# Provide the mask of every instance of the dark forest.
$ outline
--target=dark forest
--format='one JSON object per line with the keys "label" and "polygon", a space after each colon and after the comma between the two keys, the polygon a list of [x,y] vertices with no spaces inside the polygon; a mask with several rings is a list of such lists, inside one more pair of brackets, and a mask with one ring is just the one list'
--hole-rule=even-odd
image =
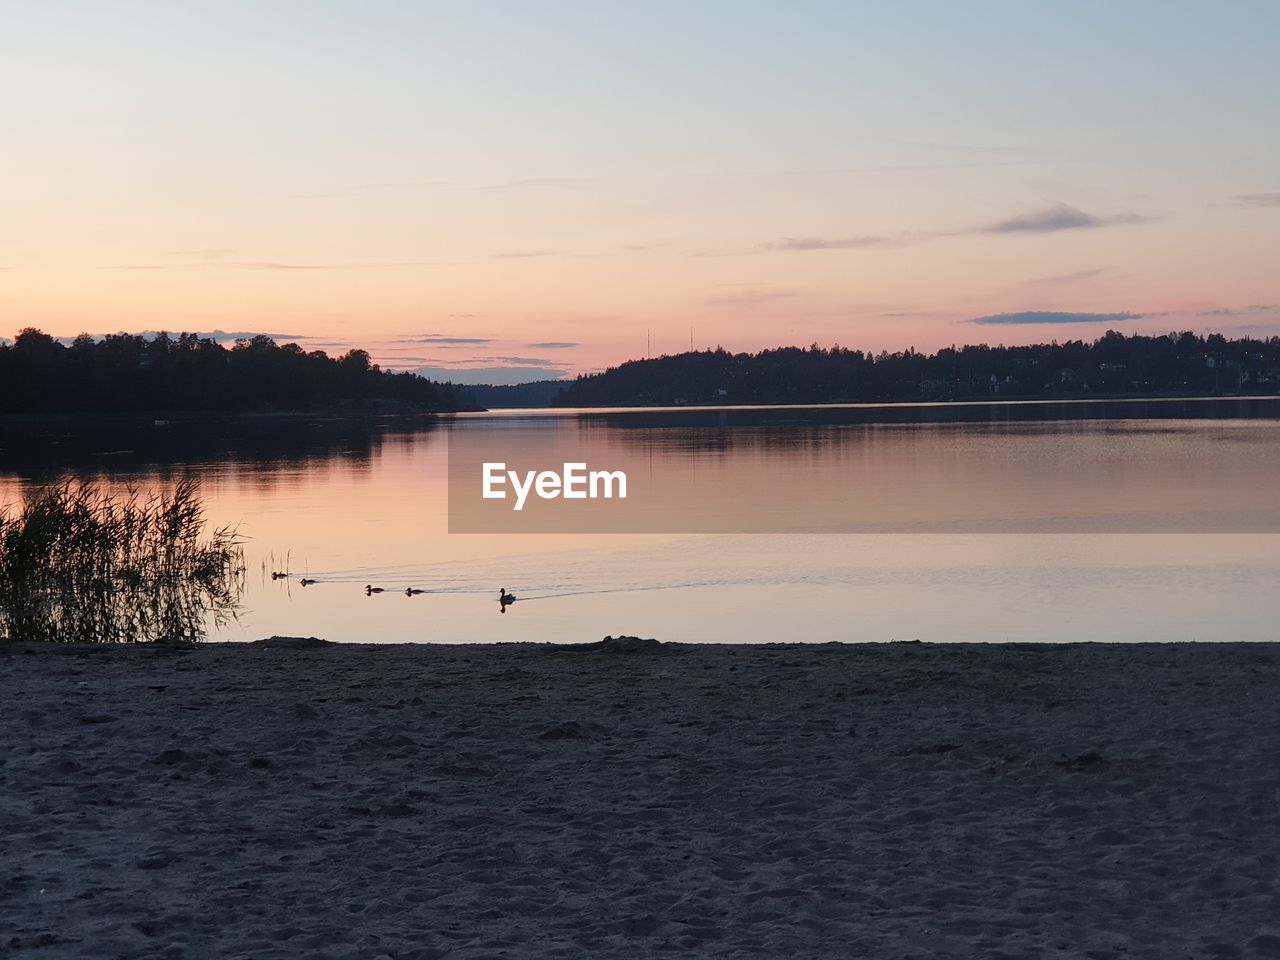
{"label": "dark forest", "polygon": [[0,346],[0,413],[140,412],[145,411],[193,412],[311,410],[359,401],[381,401],[429,411],[455,410],[462,402],[451,385],[433,382],[411,373],[394,373],[380,369],[364,350],[354,349],[335,359],[320,351],[305,351],[295,343],[278,344],[266,335],[237,340],[232,347],[188,333],[171,336],[162,332],[149,339],[140,335],[116,334],[97,339],[83,334],[68,345],[38,330],[30,328],[20,331],[11,346]]}
{"label": "dark forest", "polygon": [[1280,392],[1280,337],[1228,339],[1219,334],[1200,336],[1187,332],[1156,336],[1127,336],[1111,331],[1093,342],[1078,340],[1023,346],[966,345],[926,354],[913,350],[876,354],[835,346],[785,347],[753,353],[730,353],[722,348],[627,362],[598,374],[581,376],[564,387],[553,402],[559,406],[592,406],[703,403],[792,403],[972,400],[997,396],[1003,399],[1264,394]]}

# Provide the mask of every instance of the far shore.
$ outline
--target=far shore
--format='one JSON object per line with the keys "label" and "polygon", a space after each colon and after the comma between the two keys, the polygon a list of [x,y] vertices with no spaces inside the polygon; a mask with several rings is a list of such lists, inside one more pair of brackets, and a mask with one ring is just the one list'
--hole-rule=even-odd
{"label": "far shore", "polygon": [[0,424],[137,423],[147,425],[234,419],[330,419],[343,420],[410,419],[424,417],[445,418],[461,414],[501,414],[541,410],[549,413],[716,410],[774,410],[828,408],[846,409],[991,407],[998,406],[1028,407],[1067,404],[1199,402],[1280,401],[1280,394],[1162,394],[1112,394],[1045,396],[978,396],[928,400],[896,400],[866,401],[838,400],[803,402],[734,401],[729,399],[681,403],[661,402],[638,405],[627,404],[568,406],[473,406],[447,410],[390,401],[354,401],[307,408],[201,410],[77,411],[0,413]]}
{"label": "far shore", "polygon": [[1266,957],[1280,951],[1280,644],[871,644],[671,645],[629,640],[583,645],[340,645],[297,639],[173,648],[0,645],[0,850],[0,951],[15,957],[621,957]]}

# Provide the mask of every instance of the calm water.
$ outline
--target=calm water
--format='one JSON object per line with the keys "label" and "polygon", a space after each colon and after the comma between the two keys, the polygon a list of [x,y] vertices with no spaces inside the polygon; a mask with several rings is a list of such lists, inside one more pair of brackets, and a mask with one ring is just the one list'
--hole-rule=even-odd
{"label": "calm water", "polygon": [[[201,478],[214,522],[237,525],[248,540],[249,581],[239,625],[218,634],[223,639],[255,639],[277,633],[353,641],[582,641],[623,633],[685,641],[1080,640],[1275,640],[1280,634],[1280,400],[1231,401],[592,412],[515,412],[379,424],[270,418],[161,424],[106,421],[87,428],[36,422],[0,422],[0,501],[60,473],[149,486],[190,472]],[[449,434],[511,451],[560,452],[584,444],[594,458],[622,458],[644,489],[639,511],[615,527],[665,532],[449,534]],[[495,598],[501,586],[523,598],[503,614]],[[269,571],[288,567],[293,579],[272,582]],[[366,582],[388,590],[368,598]]]}

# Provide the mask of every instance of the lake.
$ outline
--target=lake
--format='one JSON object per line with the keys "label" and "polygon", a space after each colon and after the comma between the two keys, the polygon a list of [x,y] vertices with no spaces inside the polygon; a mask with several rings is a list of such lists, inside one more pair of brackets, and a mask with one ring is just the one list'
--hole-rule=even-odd
{"label": "lake", "polygon": [[[247,587],[238,623],[217,633],[217,639],[244,640],[285,633],[361,642],[588,641],[622,633],[684,641],[1062,641],[1275,640],[1280,631],[1280,398],[1253,399],[590,411],[524,411],[373,421],[259,417],[164,422],[11,420],[0,423],[0,501],[11,502],[29,487],[65,473],[117,486],[162,484],[189,473],[200,478],[213,523],[237,525],[246,539]],[[459,506],[480,489],[465,471],[477,455],[554,464],[571,456],[625,470],[633,485],[626,503],[559,505],[557,513],[473,513]],[[521,598],[504,612],[495,598],[503,587]],[[366,583],[386,590],[367,597]]]}

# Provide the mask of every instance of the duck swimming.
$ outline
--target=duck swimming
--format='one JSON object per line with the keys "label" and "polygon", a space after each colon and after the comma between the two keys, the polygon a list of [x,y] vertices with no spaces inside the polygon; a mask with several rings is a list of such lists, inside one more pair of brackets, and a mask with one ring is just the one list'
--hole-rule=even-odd
{"label": "duck swimming", "polygon": [[406,588],[405,593],[406,596],[412,596],[419,595],[425,592],[425,590],[416,588]]}
{"label": "duck swimming", "polygon": [[309,579],[305,577],[301,579],[300,584],[303,587],[316,583],[316,579]]}
{"label": "duck swimming", "polygon": [[271,572],[271,579],[274,581],[282,579],[286,579],[289,577],[289,573],[280,572]]}
{"label": "duck swimming", "polygon": [[384,592],[384,588],[378,587],[374,587],[370,585],[366,585],[365,590],[366,595],[370,595]]}

